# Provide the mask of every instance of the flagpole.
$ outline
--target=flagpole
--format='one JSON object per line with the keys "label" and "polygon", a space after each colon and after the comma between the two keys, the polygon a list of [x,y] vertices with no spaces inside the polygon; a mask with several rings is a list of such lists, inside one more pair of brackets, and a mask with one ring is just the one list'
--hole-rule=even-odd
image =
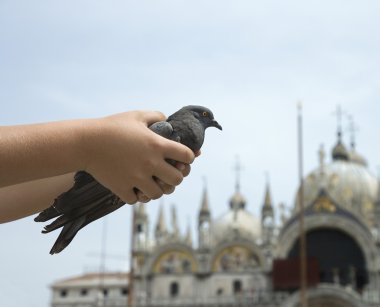
{"label": "flagpole", "polygon": [[134,252],[135,230],[135,206],[132,206],[132,220],[131,234],[130,249],[130,269],[128,281],[128,294],[127,307],[131,307],[133,306],[134,294]]}
{"label": "flagpole", "polygon": [[298,160],[299,180],[300,184],[299,193],[298,200],[299,198],[299,221],[300,243],[300,282],[301,286],[300,293],[300,303],[301,307],[308,307],[307,292],[307,257],[306,248],[307,244],[304,224],[304,195],[303,172],[303,140],[302,117],[302,106],[301,101],[298,105]]}

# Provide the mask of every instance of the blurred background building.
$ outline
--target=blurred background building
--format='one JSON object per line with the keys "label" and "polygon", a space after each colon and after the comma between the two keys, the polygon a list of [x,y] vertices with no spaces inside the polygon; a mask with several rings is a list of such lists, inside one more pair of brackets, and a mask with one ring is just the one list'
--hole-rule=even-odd
{"label": "blurred background building", "polygon": [[[154,235],[150,233],[151,223],[143,204],[136,205],[134,210],[133,261],[133,276],[130,280],[122,273],[94,275],[86,275],[57,282],[52,285],[52,307],[127,306],[128,292],[131,291],[133,306],[149,307],[170,306],[248,306],[299,307],[300,272],[299,267],[299,192],[295,196],[294,207],[287,211],[283,204],[273,205],[269,179],[263,193],[260,216],[256,216],[247,210],[247,202],[240,188],[239,170],[238,166],[234,192],[226,205],[226,212],[220,217],[213,217],[206,185],[200,203],[191,198],[185,206],[193,206],[198,218],[197,241],[192,238],[191,226],[178,225],[175,206],[171,207],[171,218],[167,222],[162,206],[154,228]],[[354,141],[347,148],[342,142],[340,129],[332,150],[330,162],[326,162],[324,147],[319,148],[319,165],[303,179],[303,190],[305,209],[305,227],[307,242],[307,294],[310,307],[339,307],[380,306],[380,196],[379,181],[368,169],[366,159],[356,150]],[[129,289],[129,281],[134,286]]]}

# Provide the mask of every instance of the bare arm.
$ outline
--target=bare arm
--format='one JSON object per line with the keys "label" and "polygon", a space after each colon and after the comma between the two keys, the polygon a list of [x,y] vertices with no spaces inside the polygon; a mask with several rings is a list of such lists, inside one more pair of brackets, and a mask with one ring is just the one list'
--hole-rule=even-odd
{"label": "bare arm", "polygon": [[66,121],[38,124],[0,127],[0,187],[7,186],[38,179],[60,175],[75,171],[81,169],[85,166],[84,149],[81,145],[86,125],[88,125],[87,120],[76,120],[72,121]]}
{"label": "bare arm", "polygon": [[[56,122],[43,124],[0,127],[0,187],[2,187],[0,202],[4,203],[5,193],[10,201],[13,192],[25,189],[31,191],[34,185],[49,184],[67,178],[65,174],[71,173],[81,170],[85,170],[92,174],[97,180],[116,194],[127,203],[133,204],[138,200],[133,188],[139,189],[149,199],[159,198],[165,192],[165,188],[152,178],[157,178],[167,186],[177,186],[190,171],[189,167],[182,171],[166,163],[165,159],[173,159],[186,165],[191,164],[194,159],[194,153],[183,145],[163,138],[154,133],[147,127],[154,122],[166,119],[160,112],[150,112],[136,111],[117,114],[112,116],[96,119],[88,119]],[[13,216],[24,216],[38,211],[39,206],[26,209],[24,214],[15,214],[18,210],[13,211]],[[9,205],[0,206],[0,216],[4,216],[9,209]],[[63,185],[57,184],[57,191],[61,189],[67,182]],[[41,206],[47,207],[49,203],[42,201]],[[50,182],[50,177],[56,178]],[[28,207],[28,202],[23,204]]]}
{"label": "bare arm", "polygon": [[74,173],[48,178],[36,180],[0,188],[0,223],[11,221],[17,219],[37,213],[50,206],[52,202],[57,196],[66,191],[72,186]]}

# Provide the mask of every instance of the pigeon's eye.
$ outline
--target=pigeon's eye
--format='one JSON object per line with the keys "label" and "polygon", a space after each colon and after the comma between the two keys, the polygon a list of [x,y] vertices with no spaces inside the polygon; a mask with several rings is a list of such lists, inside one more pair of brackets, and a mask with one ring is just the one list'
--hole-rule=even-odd
{"label": "pigeon's eye", "polygon": [[204,111],[202,114],[203,117],[207,117],[208,116],[208,112]]}

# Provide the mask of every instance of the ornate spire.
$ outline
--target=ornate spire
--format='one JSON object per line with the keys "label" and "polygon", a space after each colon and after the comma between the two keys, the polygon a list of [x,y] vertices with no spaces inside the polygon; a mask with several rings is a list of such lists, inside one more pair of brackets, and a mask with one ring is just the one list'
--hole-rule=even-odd
{"label": "ornate spire", "polygon": [[188,218],[188,223],[187,230],[185,236],[185,243],[191,246],[192,246],[192,236],[190,222]]}
{"label": "ornate spire", "polygon": [[204,182],[204,186],[202,200],[200,213],[204,212],[202,213],[209,213],[209,202],[208,197],[207,186],[205,177],[203,178]]}
{"label": "ornate spire", "polygon": [[342,142],[342,115],[343,113],[340,106],[338,104],[336,113],[337,117],[337,136],[338,140],[337,143],[333,149],[332,156],[334,161],[335,160],[342,160],[346,161],[349,159],[349,155],[346,148],[345,147]]}
{"label": "ornate spire", "polygon": [[203,178],[204,182],[203,195],[202,194],[201,206],[198,217],[198,224],[199,226],[206,221],[210,221],[211,216],[209,204],[207,188],[206,181],[205,177]]}
{"label": "ornate spire", "polygon": [[321,144],[320,149],[318,153],[320,166],[320,173],[323,174],[325,169],[325,155],[326,155],[325,153],[323,144]]}
{"label": "ornate spire", "polygon": [[349,121],[349,129],[351,136],[350,135],[351,143],[351,149],[349,153],[349,160],[354,163],[367,167],[368,165],[367,161],[364,156],[363,156],[356,151],[356,149],[355,132],[358,131],[358,127],[354,122],[353,118],[350,114],[348,117]]}
{"label": "ornate spire", "polygon": [[263,230],[262,236],[264,244],[269,244],[271,241],[273,237],[274,231],[274,210],[272,204],[272,199],[270,191],[268,175],[267,176],[267,180],[264,199],[264,202],[262,206],[261,213],[261,222],[262,232]]}
{"label": "ornate spire", "polygon": [[235,192],[233,196],[231,197],[230,202],[230,208],[234,210],[243,209],[244,209],[246,201],[245,200],[243,196],[241,195],[240,190],[240,178],[241,166],[238,155],[236,158],[236,163],[235,167],[236,175]]}
{"label": "ornate spire", "polygon": [[337,117],[337,129],[338,141],[341,141],[342,133],[342,120],[343,112],[340,105],[337,105],[337,109],[335,113],[335,114]]}
{"label": "ornate spire", "polygon": [[177,217],[176,206],[173,204],[171,208],[172,218],[172,230],[174,236],[175,234],[176,238],[179,234],[179,229],[177,221]]}
{"label": "ornate spire", "polygon": [[[204,179],[204,186],[202,199],[201,208],[199,212],[198,221],[198,239],[199,247],[204,248],[208,247],[210,242],[210,230],[211,216],[209,207],[208,196],[205,177]],[[185,239],[186,240],[192,240],[191,238],[190,223],[189,224],[188,233],[186,234]]]}
{"label": "ornate spire", "polygon": [[269,184],[267,184],[266,189],[265,195],[264,206],[265,207],[267,208],[272,207],[272,204],[270,191]]}
{"label": "ornate spire", "polygon": [[240,190],[240,176],[242,168],[240,162],[239,156],[236,156],[236,166],[235,164],[236,178],[235,189],[238,193]]}
{"label": "ornate spire", "polygon": [[348,115],[349,125],[350,136],[351,146],[351,150],[354,150],[356,145],[356,142],[355,133],[359,130],[357,125],[355,123],[352,115]]}
{"label": "ornate spire", "polygon": [[159,214],[155,230],[156,239],[157,238],[161,237],[167,233],[167,230],[165,220],[163,207],[162,202],[160,206]]}
{"label": "ornate spire", "polygon": [[270,188],[268,178],[267,180],[265,194],[264,198],[264,202],[262,208],[262,216],[269,215],[273,216],[273,212],[272,199],[270,191]]}

